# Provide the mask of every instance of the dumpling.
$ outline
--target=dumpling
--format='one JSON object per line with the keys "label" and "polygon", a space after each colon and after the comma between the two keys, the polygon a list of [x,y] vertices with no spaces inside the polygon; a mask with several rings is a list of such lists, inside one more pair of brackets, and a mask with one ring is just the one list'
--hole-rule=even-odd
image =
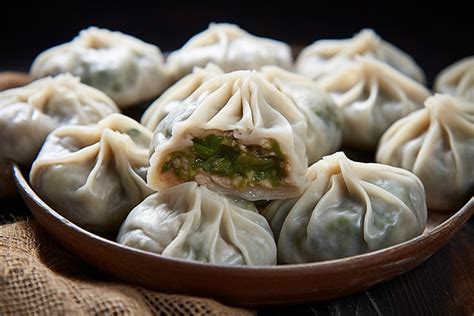
{"label": "dumpling", "polygon": [[262,75],[266,79],[292,100],[298,107],[304,116],[308,125],[307,134],[305,137],[306,149],[308,157],[308,163],[311,164],[328,154],[334,153],[340,147],[342,139],[342,112],[334,103],[328,94],[323,91],[311,80],[306,77],[286,71],[276,66],[264,66],[261,71]]}
{"label": "dumpling", "polygon": [[391,44],[383,40],[371,29],[364,29],[349,39],[335,40],[320,40],[303,49],[299,55],[296,62],[296,71],[314,79],[318,79],[339,69],[348,62],[352,61],[357,56],[369,56],[386,63],[407,76],[423,84],[426,82],[425,76],[422,70],[410,56]]}
{"label": "dumpling", "polygon": [[171,73],[176,80],[191,72],[195,66],[204,67],[207,63],[212,62],[216,64],[226,72],[238,70],[251,70],[258,69],[264,65],[276,65],[289,70],[292,66],[292,53],[289,45],[279,41],[255,36],[248,33],[240,28],[236,25],[224,23],[211,23],[208,29],[194,36],[180,49],[171,53],[168,57],[167,62]]}
{"label": "dumpling", "polygon": [[425,87],[387,65],[371,58],[358,57],[354,62],[348,63],[336,72],[332,73],[317,81],[318,86],[325,91],[329,92],[335,102],[342,110],[344,118],[343,139],[343,145],[368,150],[374,150],[380,137],[391,124],[397,120],[422,107],[423,102],[431,94]]}
{"label": "dumpling", "polygon": [[392,125],[382,137],[376,155],[376,161],[410,170],[420,178],[424,185],[426,191],[427,203],[430,209],[454,211],[464,204],[474,193],[474,103],[447,95],[436,94],[426,100],[424,108],[411,114]]}
{"label": "dumpling", "polygon": [[299,198],[271,202],[262,213],[268,220],[277,240],[278,256],[279,263],[302,263],[340,258],[364,253],[401,243],[421,234],[424,230],[427,220],[427,213],[424,190],[421,181],[414,175],[406,170],[380,164],[355,162],[348,159],[341,151],[319,161],[310,167],[307,174],[310,184]]}
{"label": "dumpling", "polygon": [[80,32],[78,36],[68,43],[49,49],[42,53],[35,59],[30,71],[33,77],[38,78],[67,72],[79,77],[81,81],[104,92],[112,98],[120,107],[124,108],[153,98],[159,95],[170,83],[169,75],[164,65],[164,59],[159,48],[128,35],[94,27],[91,27]]}
{"label": "dumpling", "polygon": [[56,210],[73,222],[85,228],[95,232],[115,232],[133,207],[134,207],[153,191],[146,185],[145,179],[148,167],[148,156],[152,133],[136,121],[120,114],[113,114],[102,120],[98,124],[91,126],[64,126],[57,129],[49,135],[37,158],[33,164],[30,174],[30,182],[35,191]]}
{"label": "dumpling", "polygon": [[151,150],[150,168],[147,179],[150,186],[156,190],[188,181],[194,181],[225,194],[232,194],[249,200],[272,199],[279,199],[299,195],[305,184],[304,176],[307,166],[307,158],[304,139],[307,134],[307,123],[295,104],[267,81],[257,71],[237,71],[215,77],[206,81],[190,96],[184,100],[160,122],[155,132]]}
{"label": "dumpling", "polygon": [[184,77],[168,89],[155,101],[147,108],[141,119],[141,123],[146,127],[153,131],[154,131],[163,118],[172,110],[178,106],[178,104],[188,97],[205,81],[215,76],[223,74],[223,72],[216,64],[208,63],[205,68],[195,67],[192,73]]}
{"label": "dumpling", "polygon": [[150,196],[132,210],[121,227],[117,239],[119,243],[132,247],[160,254],[169,257],[226,265],[276,265],[276,247],[271,230],[265,218],[258,213],[253,203],[220,195],[194,182],[188,182],[162,190]]}
{"label": "dumpling", "polygon": [[448,67],[441,72],[440,73],[435,80],[435,90],[439,92],[465,98],[474,101],[474,56],[472,56],[461,60]]}
{"label": "dumpling", "polygon": [[25,86],[0,92],[0,130],[2,134],[0,138],[0,160],[10,159],[28,166],[35,157],[47,135],[55,128],[62,125],[83,125],[92,124],[111,114],[119,111],[114,102],[102,92],[93,88],[80,83],[78,78],[66,74],[51,78],[44,78]]}

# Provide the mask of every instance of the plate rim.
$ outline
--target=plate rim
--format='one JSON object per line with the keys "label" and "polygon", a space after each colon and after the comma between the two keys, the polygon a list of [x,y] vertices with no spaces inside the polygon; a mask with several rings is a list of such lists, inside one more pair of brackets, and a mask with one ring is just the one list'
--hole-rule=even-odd
{"label": "plate rim", "polygon": [[[146,260],[158,261],[165,265],[172,265],[179,269],[188,269],[192,271],[201,271],[209,273],[217,273],[222,275],[233,274],[237,277],[250,274],[258,274],[266,278],[285,277],[293,277],[302,274],[336,273],[350,269],[358,268],[362,266],[367,268],[376,265],[395,264],[399,262],[389,259],[394,255],[410,260],[411,258],[402,255],[412,253],[414,248],[418,249],[424,245],[436,241],[436,237],[440,236],[444,233],[450,235],[446,238],[442,239],[440,245],[433,251],[424,256],[416,266],[420,264],[446,244],[471,216],[474,212],[474,196],[462,208],[446,217],[442,222],[429,231],[399,244],[366,253],[344,258],[308,263],[267,266],[252,266],[238,265],[234,266],[220,265],[167,257],[154,253],[130,247],[88,231],[70,221],[57,212],[38,196],[30,185],[18,164],[12,162],[12,172],[17,186],[23,198],[35,217],[37,217],[26,199],[36,204],[44,214],[71,230],[102,244],[106,247],[112,247],[119,251],[124,251],[130,255],[142,257]],[[388,278],[382,278],[370,286],[389,279],[413,269],[413,267]],[[71,250],[69,246],[65,247],[75,255],[82,258],[80,254]],[[258,304],[249,305],[236,303],[240,306],[263,306]],[[53,234],[39,221],[41,226],[51,235]],[[95,264],[88,262],[93,266],[107,273]],[[54,236],[64,247],[63,242]],[[122,278],[115,275],[120,279],[131,280],[128,278]],[[275,304],[283,304],[280,302],[275,302]],[[274,305],[271,301],[268,305]]]}

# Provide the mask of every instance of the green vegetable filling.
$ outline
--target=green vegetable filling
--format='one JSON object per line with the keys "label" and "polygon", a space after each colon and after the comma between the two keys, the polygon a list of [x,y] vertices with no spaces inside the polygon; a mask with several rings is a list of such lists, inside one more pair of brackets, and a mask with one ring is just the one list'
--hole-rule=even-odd
{"label": "green vegetable filling", "polygon": [[223,176],[232,180],[232,186],[240,188],[251,186],[252,187],[264,181],[268,182],[274,187],[279,186],[286,175],[285,168],[286,158],[281,151],[278,143],[274,139],[269,139],[263,146],[255,145],[244,145],[232,136],[218,136],[214,134],[210,134],[204,138],[193,138],[193,145],[182,151],[177,151],[170,154],[163,165],[161,171],[164,173],[173,172],[176,177],[183,181],[189,181],[193,180],[198,172],[204,172],[211,175]]}

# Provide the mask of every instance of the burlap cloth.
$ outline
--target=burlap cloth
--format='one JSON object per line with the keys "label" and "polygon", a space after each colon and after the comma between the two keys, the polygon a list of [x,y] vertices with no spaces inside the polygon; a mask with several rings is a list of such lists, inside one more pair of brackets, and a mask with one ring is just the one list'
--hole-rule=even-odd
{"label": "burlap cloth", "polygon": [[190,315],[250,315],[252,311],[224,306],[214,300],[180,295],[169,295],[130,285],[122,284],[111,281],[92,269],[79,259],[61,248],[33,219],[0,226],[0,315],[24,315],[28,314],[51,315]]}

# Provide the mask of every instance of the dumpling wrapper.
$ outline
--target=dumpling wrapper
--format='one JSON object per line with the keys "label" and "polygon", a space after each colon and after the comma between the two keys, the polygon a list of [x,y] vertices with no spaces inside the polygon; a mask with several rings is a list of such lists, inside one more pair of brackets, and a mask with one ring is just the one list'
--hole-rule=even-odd
{"label": "dumpling wrapper", "polygon": [[276,65],[286,69],[291,69],[293,61],[290,45],[276,40],[254,36],[243,30],[236,25],[225,23],[211,23],[208,29],[194,36],[181,48],[173,52],[168,56],[167,63],[170,71],[175,80],[177,80],[190,73],[195,66],[204,67],[210,62],[215,64],[222,68],[224,72],[229,72],[239,70],[257,70],[266,65]]}
{"label": "dumpling wrapper", "polygon": [[162,190],[150,196],[132,210],[120,229],[117,239],[119,243],[132,247],[160,254],[164,256],[189,260],[193,260],[222,265],[276,265],[276,247],[271,230],[265,218],[258,213],[253,203],[217,194],[194,182],[188,182]]}
{"label": "dumpling wrapper", "polygon": [[426,100],[424,108],[398,121],[387,130],[380,141],[376,156],[376,161],[382,163],[403,168],[411,171],[419,177],[423,183],[426,191],[427,204],[430,209],[449,211],[454,211],[467,202],[474,192],[474,103],[462,99],[447,95],[436,94]]}
{"label": "dumpling wrapper", "polygon": [[374,150],[381,136],[392,123],[414,111],[423,107],[423,102],[431,94],[425,87],[387,65],[372,58],[364,57],[358,57],[354,62],[348,63],[339,70],[324,77],[317,81],[318,86],[331,95],[337,106],[341,108],[344,117],[343,138],[343,145],[359,149]]}
{"label": "dumpling wrapper", "polygon": [[80,83],[79,79],[68,74],[64,74],[53,78],[49,77],[35,81],[25,86],[0,92],[0,129],[2,133],[0,140],[0,160],[9,159],[28,166],[34,159],[47,135],[56,128],[63,125],[87,125],[95,123],[111,114],[119,112],[119,110],[113,101],[101,91]]}
{"label": "dumpling wrapper", "polygon": [[194,68],[192,73],[186,76],[173,85],[168,89],[155,101],[147,108],[141,119],[141,123],[152,131],[154,131],[158,125],[168,113],[177,107],[181,102],[192,94],[205,81],[216,76],[224,73],[217,65],[210,63],[203,68],[197,67]]}
{"label": "dumpling wrapper", "polygon": [[268,220],[277,240],[279,263],[303,263],[347,257],[372,251],[398,244],[421,234],[426,226],[427,214],[423,185],[415,175],[402,169],[375,163],[362,163],[351,161],[341,151],[328,156],[309,167],[307,175],[310,183],[301,196],[293,199],[271,202],[262,213]]}
{"label": "dumpling wrapper", "polygon": [[37,78],[64,73],[70,73],[81,78],[81,81],[104,92],[109,96],[122,108],[128,107],[156,97],[169,86],[170,82],[169,74],[165,67],[163,55],[158,47],[144,42],[132,36],[95,27],[91,27],[81,31],[78,36],[70,42],[51,48],[40,54],[33,62],[30,72],[33,77]]}
{"label": "dumpling wrapper", "polygon": [[147,196],[153,192],[146,184],[145,179],[149,163],[148,156],[152,133],[140,124],[132,119],[120,114],[113,114],[93,126],[64,126],[57,129],[49,135],[37,158],[33,163],[30,174],[30,182],[35,191],[50,205],[65,217],[80,226],[94,232],[112,232],[117,230],[130,211]]}
{"label": "dumpling wrapper", "polygon": [[438,75],[435,80],[434,89],[438,92],[464,98],[474,102],[474,56],[463,59],[451,65],[442,71]]}
{"label": "dumpling wrapper", "polygon": [[[150,169],[148,175],[148,183],[153,189],[158,190],[187,181],[195,180],[211,189],[222,193],[235,195],[249,200],[272,199],[280,199],[298,195],[304,187],[307,162],[305,139],[307,132],[307,123],[299,109],[289,98],[279,91],[255,71],[237,71],[209,79],[164,118],[156,128],[151,149]],[[200,150],[197,155],[206,154],[205,166],[197,159],[193,158],[196,154],[196,148],[203,149],[202,143],[208,136],[211,142],[227,141],[232,143],[227,145],[241,153],[230,152],[231,157],[227,156],[229,148],[219,144],[216,148],[204,147],[205,151]],[[254,158],[242,153],[241,150],[252,150],[267,152],[264,158]],[[225,150],[221,160],[215,161],[219,157],[214,150]],[[244,171],[235,170],[241,167],[246,167]],[[248,162],[245,166],[242,161]]]}
{"label": "dumpling wrapper", "polygon": [[308,126],[307,133],[305,137],[306,150],[308,157],[308,164],[312,164],[326,155],[333,153],[340,148],[342,140],[343,117],[341,109],[336,106],[329,95],[318,87],[313,81],[308,78],[282,69],[276,66],[264,66],[261,70],[262,76],[293,101],[305,117]]}
{"label": "dumpling wrapper", "polygon": [[372,29],[363,29],[351,38],[347,39],[319,40],[302,50],[297,59],[295,68],[298,72],[313,79],[319,79],[333,72],[337,71],[347,63],[352,61],[358,56],[365,56],[374,58],[389,65],[409,77],[425,85],[426,81],[424,72],[416,63],[412,57],[398,48],[382,39]]}

